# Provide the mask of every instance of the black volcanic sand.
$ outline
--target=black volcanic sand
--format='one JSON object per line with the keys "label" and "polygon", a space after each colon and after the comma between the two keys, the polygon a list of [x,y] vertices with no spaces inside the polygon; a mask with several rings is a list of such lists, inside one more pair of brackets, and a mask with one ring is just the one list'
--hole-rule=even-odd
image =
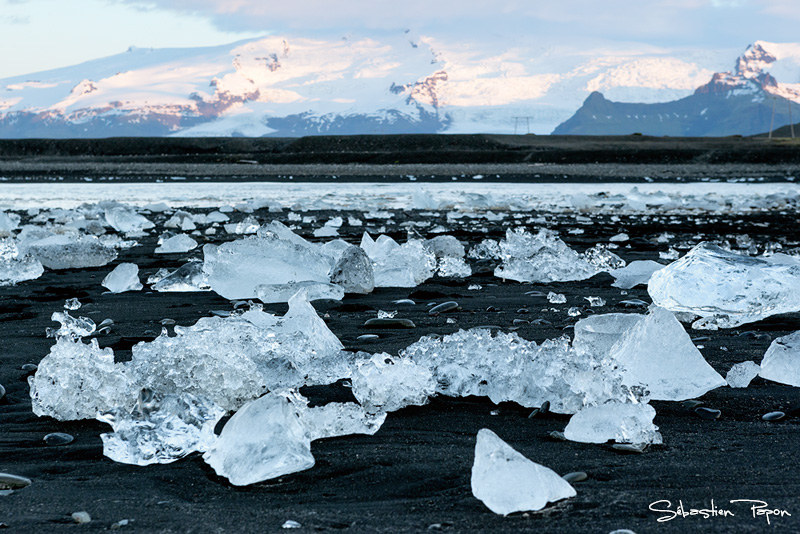
{"label": "black volcanic sand", "polygon": [[[246,487],[234,487],[214,473],[197,453],[170,465],[139,467],[117,464],[103,456],[99,435],[110,427],[97,421],[63,422],[33,415],[22,365],[39,362],[54,341],[44,336],[52,315],[69,298],[78,297],[84,306],[72,315],[87,315],[98,323],[108,317],[116,321],[111,333],[96,337],[102,346],[112,347],[120,360],[129,359],[132,345],[155,338],[165,317],[187,326],[216,310],[232,310],[232,303],[213,293],[155,293],[148,290],[106,295],[99,282],[119,262],[137,262],[142,280],[162,267],[177,267],[200,252],[156,256],[154,234],[104,268],[47,272],[40,279],[0,289],[0,381],[8,391],[0,406],[0,470],[32,478],[32,485],[0,499],[0,522],[17,532],[105,531],[121,519],[131,520],[122,532],[276,532],[287,519],[300,522],[303,532],[609,532],[623,527],[638,532],[800,532],[800,471],[797,460],[800,420],[795,415],[776,423],[762,422],[761,415],[774,410],[787,411],[800,404],[800,390],[756,378],[747,389],[718,388],[702,397],[704,405],[723,411],[720,420],[703,420],[677,402],[653,402],[664,443],[641,454],[623,454],[608,446],[556,441],[548,434],[565,429],[569,416],[556,415],[528,418],[531,410],[510,403],[496,406],[484,398],[434,398],[428,405],[392,412],[377,435],[317,440],[311,448],[318,464],[310,470]],[[606,273],[578,283],[522,284],[494,278],[492,262],[471,262],[475,274],[466,280],[434,279],[414,288],[379,289],[367,296],[347,296],[342,302],[318,301],[314,307],[349,350],[395,353],[427,334],[445,334],[480,325],[494,325],[538,342],[570,333],[578,317],[567,316],[568,307],[579,306],[583,313],[643,312],[620,303],[633,298],[651,301],[642,286],[622,294]],[[615,251],[626,260],[655,259],[668,247],[654,239],[665,231],[676,234],[670,243],[687,246],[703,239],[730,239],[747,233],[759,244],[780,241],[786,249],[799,246],[796,216],[792,212],[657,218],[561,215],[526,213],[509,224],[538,228],[526,218],[543,214],[569,245],[581,251],[624,230],[632,240]],[[590,478],[574,485],[578,496],[533,513],[497,516],[471,495],[470,474],[477,431],[487,427],[529,458],[562,474],[583,470]],[[688,331],[712,366],[724,376],[733,363],[760,360],[772,339],[800,329],[800,315],[791,313],[727,331]],[[366,219],[364,227],[343,226],[342,233],[351,242],[359,242],[361,232],[385,225],[389,234],[404,242],[407,222],[424,221],[443,225],[470,247],[486,237],[502,238],[505,223],[467,218],[448,223],[445,213],[396,212],[392,221]],[[664,499],[692,508],[727,508],[735,517],[686,517],[659,524],[649,504]],[[413,319],[418,328],[410,330],[368,330],[361,325],[380,310],[398,310],[398,317]],[[730,499],[762,500],[793,515],[781,518],[753,517],[746,504],[730,505]],[[352,400],[349,390],[341,384],[303,390],[315,402]],[[436,317],[427,315],[430,304],[456,299],[462,309]],[[41,438],[54,431],[74,434],[74,443],[48,447]],[[334,213],[305,213],[318,219],[296,230],[306,238]],[[565,293],[569,302],[555,306],[528,291]],[[93,522],[76,527],[69,515],[85,509]],[[255,213],[262,222],[276,219],[289,224],[288,213]],[[585,296],[601,296],[607,305],[590,309]],[[358,342],[358,335],[379,333],[377,342]],[[284,314],[286,304],[264,306],[268,311]],[[414,298],[414,306],[394,305],[392,300]],[[158,235],[166,216],[153,214]],[[550,324],[530,324],[540,318]],[[232,237],[217,236],[211,243]],[[752,332],[767,334],[757,340]]]}

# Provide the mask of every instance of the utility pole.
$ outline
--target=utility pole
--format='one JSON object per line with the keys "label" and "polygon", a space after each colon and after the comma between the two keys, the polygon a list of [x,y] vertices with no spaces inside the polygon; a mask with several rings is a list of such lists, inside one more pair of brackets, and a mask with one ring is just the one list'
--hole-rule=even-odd
{"label": "utility pole", "polygon": [[777,100],[773,95],[772,100],[773,98],[773,103],[771,116],[771,120],[769,134],[768,138],[772,140],[772,137],[774,122],[775,109]]}
{"label": "utility pole", "polygon": [[517,135],[519,123],[524,119],[526,126],[526,133],[530,135],[530,120],[534,117],[526,116],[513,116],[514,122],[514,135]]}

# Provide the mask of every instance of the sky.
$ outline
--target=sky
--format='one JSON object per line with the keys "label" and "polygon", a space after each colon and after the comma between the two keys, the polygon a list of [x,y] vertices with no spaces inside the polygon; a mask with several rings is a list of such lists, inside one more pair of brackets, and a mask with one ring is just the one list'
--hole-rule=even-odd
{"label": "sky", "polygon": [[0,79],[53,69],[123,52],[130,46],[150,48],[212,46],[269,34],[311,37],[316,35],[355,34],[369,35],[408,29],[448,41],[507,38],[517,35],[541,40],[543,45],[602,45],[607,48],[638,43],[667,49],[742,50],[753,41],[800,42],[800,0],[493,0],[270,0],[0,0]]}

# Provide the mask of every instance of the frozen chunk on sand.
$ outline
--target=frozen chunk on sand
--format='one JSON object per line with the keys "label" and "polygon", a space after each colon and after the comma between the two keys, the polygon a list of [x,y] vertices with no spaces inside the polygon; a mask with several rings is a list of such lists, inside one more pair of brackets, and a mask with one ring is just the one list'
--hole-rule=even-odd
{"label": "frozen chunk on sand", "polygon": [[725,381],[705,360],[673,313],[663,308],[655,307],[641,320],[628,329],[610,351],[610,357],[623,368],[623,383],[629,386],[644,385],[650,392],[650,397],[655,400],[684,400],[698,397],[712,389],[726,385]]}
{"label": "frozen chunk on sand", "polygon": [[647,285],[653,273],[665,267],[665,266],[657,262],[650,260],[645,260],[641,261],[634,261],[622,268],[608,271],[615,279],[613,286],[624,289],[629,289],[642,284]]}
{"label": "frozen chunk on sand", "polygon": [[340,300],[344,297],[344,289],[340,286],[324,282],[305,281],[303,282],[292,282],[284,284],[276,284],[260,285],[256,286],[257,298],[264,303],[276,303],[287,302],[290,298],[301,290],[307,292],[307,297],[310,301],[323,299]]}
{"label": "frozen chunk on sand", "polygon": [[132,236],[137,236],[142,235],[144,230],[152,228],[156,225],[142,215],[138,214],[133,208],[124,205],[111,208],[105,210],[105,220],[117,231]]}
{"label": "frozen chunk on sand", "polygon": [[56,235],[35,241],[26,243],[28,253],[38,259],[44,267],[55,270],[103,266],[116,259],[118,254],[115,249],[104,245],[94,236],[86,236],[72,237],[65,235]]}
{"label": "frozen chunk on sand", "polygon": [[551,469],[533,462],[508,445],[489,429],[481,429],[478,433],[471,479],[472,493],[492,511],[498,514],[507,515],[514,512],[541,510],[549,503],[575,496],[576,492],[572,486]]}
{"label": "frozen chunk on sand", "polygon": [[568,440],[586,443],[605,443],[611,439],[619,443],[636,443],[658,444],[662,443],[662,438],[653,422],[656,413],[654,408],[648,404],[638,403],[624,403],[611,402],[603,404],[585,407],[573,415],[564,431],[564,435]]}
{"label": "frozen chunk on sand", "polygon": [[151,286],[152,289],[159,292],[185,292],[210,291],[211,289],[207,281],[207,276],[203,269],[203,262],[191,261],[160,279]]}
{"label": "frozen chunk on sand", "polygon": [[102,284],[105,287],[112,293],[120,293],[128,291],[137,291],[142,289],[143,287],[139,280],[139,269],[137,265],[132,263],[121,263],[103,279]]}
{"label": "frozen chunk on sand", "polygon": [[117,462],[142,466],[157,463],[171,463],[195,451],[206,451],[215,441],[214,427],[226,412],[211,401],[185,393],[178,395],[161,393],[143,388],[140,392],[133,410],[118,408],[98,414],[97,419],[111,425],[114,432],[101,434],[104,455]]}
{"label": "frozen chunk on sand", "polygon": [[704,328],[729,328],[763,319],[772,315],[800,310],[800,260],[783,254],[778,254],[768,257],[752,257],[726,251],[715,245],[703,242],[699,244],[683,257],[653,274],[648,285],[648,291],[655,304],[673,311],[689,312],[704,318],[697,326]]}
{"label": "frozen chunk on sand", "polygon": [[729,386],[733,388],[746,388],[755,377],[758,376],[761,371],[761,366],[752,361],[738,363],[733,365],[726,375],[726,380]]}
{"label": "frozen chunk on sand", "polygon": [[375,283],[375,287],[415,287],[433,276],[436,264],[434,254],[426,248],[421,240],[409,240],[401,246],[389,236],[381,235],[374,241],[366,231],[362,236],[361,246],[372,262]]}
{"label": "frozen chunk on sand", "polygon": [[189,236],[185,234],[179,234],[168,238],[163,241],[160,246],[156,248],[154,252],[157,254],[176,253],[182,253],[190,251],[194,249],[198,246],[197,242]]}
{"label": "frozen chunk on sand", "polygon": [[347,293],[366,294],[370,293],[374,290],[375,284],[374,273],[371,260],[362,248],[355,246],[350,246],[343,250],[332,270],[330,274],[330,281],[334,284],[341,286]]}
{"label": "frozen chunk on sand", "polygon": [[10,238],[0,239],[0,286],[4,286],[13,285],[19,282],[36,279],[42,275],[44,271],[42,264],[37,259],[26,254],[20,254],[14,239]]}
{"label": "frozen chunk on sand", "polygon": [[775,339],[766,352],[762,361],[761,366],[760,376],[768,380],[797,387],[800,386],[800,331]]}
{"label": "frozen chunk on sand", "polygon": [[610,314],[599,314],[591,315],[578,321],[574,327],[575,336],[573,342],[573,347],[581,352],[599,355],[607,355],[611,349],[631,327],[643,319],[645,315],[635,314],[612,313]]}
{"label": "frozen chunk on sand", "polygon": [[352,392],[361,405],[370,411],[377,411],[381,410],[387,412],[395,411],[410,405],[424,405],[430,396],[435,394],[436,382],[430,369],[403,358],[395,358],[385,353],[376,354],[369,360],[360,362],[352,377]]}

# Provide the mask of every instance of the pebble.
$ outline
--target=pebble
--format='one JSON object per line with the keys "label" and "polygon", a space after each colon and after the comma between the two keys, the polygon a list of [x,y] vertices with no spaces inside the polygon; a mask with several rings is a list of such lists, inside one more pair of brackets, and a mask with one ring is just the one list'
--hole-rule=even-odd
{"label": "pebble", "polygon": [[165,326],[172,325],[176,324],[176,321],[173,319],[169,318],[165,318],[161,320],[160,323]]}
{"label": "pebble", "polygon": [[127,519],[123,519],[119,521],[112,524],[110,528],[113,530],[116,530],[124,526],[127,526],[130,522],[131,521]]}
{"label": "pebble", "polygon": [[0,490],[12,490],[24,488],[31,484],[31,480],[27,478],[11,474],[5,473],[0,473]]}
{"label": "pebble", "polygon": [[1,383],[0,385],[0,399],[4,398],[6,391],[4,387]]}
{"label": "pebble", "polygon": [[635,453],[640,454],[644,452],[648,445],[644,443],[635,444],[620,443],[612,445],[613,449],[621,452],[628,453]]}
{"label": "pebble", "polygon": [[91,517],[89,513],[85,511],[79,511],[71,514],[73,521],[78,524],[83,524],[91,522]]}
{"label": "pebble", "polygon": [[584,481],[588,479],[587,473],[580,471],[578,472],[574,472],[568,473],[562,476],[563,479],[570,484]]}
{"label": "pebble", "polygon": [[35,364],[30,363],[22,365],[20,369],[28,374],[32,374],[36,372],[38,370],[38,366]]}
{"label": "pebble", "polygon": [[694,400],[686,400],[681,403],[683,407],[684,408],[688,410],[692,410],[704,404],[702,401]]}
{"label": "pebble", "polygon": [[746,331],[739,334],[738,337],[743,338],[759,341],[771,341],[771,337],[768,333],[753,331]]}
{"label": "pebble", "polygon": [[521,308],[515,311],[518,314],[526,314],[530,313],[530,310],[527,308]]}
{"label": "pebble", "polygon": [[649,303],[639,299],[631,299],[627,300],[619,301],[619,304],[625,307],[648,307]]}
{"label": "pebble", "polygon": [[376,340],[380,338],[380,336],[375,334],[365,334],[357,337],[358,342],[359,341],[371,341]]}
{"label": "pebble", "polygon": [[515,319],[512,321],[513,325],[519,325],[530,324],[530,321],[523,319]]}
{"label": "pebble", "polygon": [[548,326],[553,324],[552,322],[545,319],[539,318],[538,318],[531,321],[531,324],[540,325],[546,325]]}
{"label": "pebble", "polygon": [[721,415],[721,411],[715,409],[704,407],[696,407],[693,412],[703,419],[709,420],[713,420],[718,419]]}
{"label": "pebble", "polygon": [[537,417],[540,413],[540,409],[538,408],[534,408],[532,412],[529,414],[528,419]]}
{"label": "pebble", "polygon": [[369,328],[405,329],[412,329],[417,327],[414,322],[408,319],[392,318],[373,318],[366,321],[363,326]]}
{"label": "pebble", "polygon": [[409,299],[398,299],[400,300],[396,300],[392,301],[393,304],[404,305],[414,305],[417,303],[413,300]]}
{"label": "pebble", "polygon": [[696,342],[702,342],[709,341],[712,339],[708,336],[698,336],[700,337],[691,338],[691,341]]}
{"label": "pebble", "polygon": [[553,431],[551,432],[550,432],[549,436],[553,439],[561,441],[567,441],[567,440],[563,432],[559,431]]}
{"label": "pebble", "polygon": [[435,306],[428,311],[429,315],[436,315],[450,311],[455,310],[460,308],[459,304],[455,301],[448,301]]}
{"label": "pebble", "polygon": [[209,310],[212,315],[225,318],[231,316],[230,311],[224,310]]}
{"label": "pebble", "polygon": [[774,411],[766,414],[761,417],[765,421],[778,421],[784,418],[786,414],[784,412],[780,411]]}
{"label": "pebble", "polygon": [[70,434],[57,432],[48,434],[43,438],[44,442],[48,445],[54,446],[65,445],[70,443],[74,441],[74,437]]}
{"label": "pebble", "polygon": [[539,410],[541,414],[545,414],[549,413],[550,409],[550,402],[545,400],[539,408]]}
{"label": "pebble", "polygon": [[282,524],[282,528],[287,529],[294,529],[301,528],[302,526],[299,522],[292,520],[287,520]]}
{"label": "pebble", "polygon": [[499,309],[493,306],[488,306],[485,311],[490,312],[496,312],[500,311]]}
{"label": "pebble", "polygon": [[110,318],[106,318],[98,325],[98,329],[113,325],[114,321]]}
{"label": "pebble", "polygon": [[525,293],[525,295],[530,296],[540,297],[544,297],[547,295],[543,292],[535,290],[534,290],[533,291],[529,291]]}
{"label": "pebble", "polygon": [[477,329],[497,330],[501,330],[502,328],[498,325],[481,325],[474,327]]}

